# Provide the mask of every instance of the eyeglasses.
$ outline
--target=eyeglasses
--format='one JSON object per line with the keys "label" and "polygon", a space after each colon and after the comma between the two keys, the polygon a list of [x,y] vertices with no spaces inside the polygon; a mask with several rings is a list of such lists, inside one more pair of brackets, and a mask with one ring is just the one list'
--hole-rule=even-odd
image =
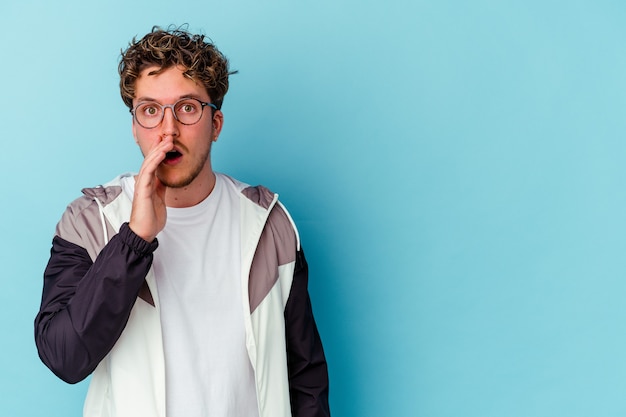
{"label": "eyeglasses", "polygon": [[148,129],[155,128],[162,122],[166,108],[170,108],[175,119],[182,124],[187,125],[192,125],[199,122],[202,117],[204,107],[208,106],[216,110],[217,108],[214,104],[202,101],[192,98],[184,98],[172,104],[164,105],[151,101],[138,103],[130,112],[133,116],[136,122],[141,126]]}

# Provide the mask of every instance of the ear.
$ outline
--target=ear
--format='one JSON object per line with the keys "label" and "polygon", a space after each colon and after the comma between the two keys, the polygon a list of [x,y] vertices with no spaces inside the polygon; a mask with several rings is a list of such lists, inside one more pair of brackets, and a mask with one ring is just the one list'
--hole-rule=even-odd
{"label": "ear", "polygon": [[211,141],[216,142],[220,133],[222,129],[224,120],[223,113],[219,110],[215,110],[212,121],[212,132]]}

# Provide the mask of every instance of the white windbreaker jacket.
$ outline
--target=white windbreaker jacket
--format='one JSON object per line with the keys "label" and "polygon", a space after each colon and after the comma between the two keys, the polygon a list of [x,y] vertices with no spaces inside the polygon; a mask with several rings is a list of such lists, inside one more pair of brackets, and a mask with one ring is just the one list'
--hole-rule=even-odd
{"label": "white windbreaker jacket", "polygon": [[[151,265],[152,255],[158,243],[143,241],[128,228],[132,202],[121,189],[121,176],[103,186],[83,190],[84,196],[70,204],[58,225],[48,266],[44,275],[44,288],[41,308],[35,322],[37,345],[41,359],[59,377],[69,382],[76,382],[93,373],[84,407],[84,417],[166,417],[165,372],[158,293]],[[295,225],[275,194],[263,187],[252,187],[229,178],[241,192],[241,202],[242,306],[245,312],[246,348],[254,371],[260,417],[290,417],[328,416],[328,375],[323,350],[312,312],[307,289],[308,271]]]}

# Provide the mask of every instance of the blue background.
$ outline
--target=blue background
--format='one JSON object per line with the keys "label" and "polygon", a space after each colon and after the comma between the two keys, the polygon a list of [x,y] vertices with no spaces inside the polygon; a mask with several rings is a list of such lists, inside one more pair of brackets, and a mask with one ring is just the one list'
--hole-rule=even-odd
{"label": "blue background", "polygon": [[0,75],[2,144],[0,226],[0,334],[0,416],[80,416],[86,383],[70,386],[55,378],[40,362],[34,346],[32,324],[39,302],[44,269],[56,220],[82,187],[104,183],[121,172],[137,170],[142,158],[131,136],[131,119],[119,96],[117,70],[119,52],[134,35],[142,36],[154,25],[189,23],[189,29],[209,34],[237,70],[224,104],[225,127],[212,155],[217,169],[250,183],[263,183],[279,193],[299,225],[312,272],[310,288],[330,367],[332,408],[334,416],[361,417],[395,416],[454,417],[626,416],[625,216],[626,6],[623,1],[452,1],[292,1],[288,0],[244,1],[10,1],[1,4],[3,42]]}

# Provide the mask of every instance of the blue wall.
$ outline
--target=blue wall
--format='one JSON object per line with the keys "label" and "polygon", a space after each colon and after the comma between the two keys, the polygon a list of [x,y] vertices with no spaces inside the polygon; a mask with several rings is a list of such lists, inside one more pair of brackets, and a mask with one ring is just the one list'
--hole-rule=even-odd
{"label": "blue wall", "polygon": [[0,4],[4,42],[0,72],[2,144],[0,226],[0,330],[3,334],[0,361],[0,416],[79,416],[87,384],[70,386],[56,379],[38,360],[31,331],[54,227],[66,204],[84,187],[105,182],[122,171],[137,170],[142,160],[131,135],[129,114],[119,98],[116,68],[120,51],[134,35],[142,36],[155,24],[188,23],[192,31],[204,30],[227,55],[240,74],[233,76],[224,108],[226,126],[213,152],[216,168],[250,183],[263,183],[278,191],[298,222],[312,271],[311,292],[330,367],[334,416],[361,417],[395,416],[456,417],[626,416],[626,264],[625,169],[626,151],[626,6],[620,1],[347,1],[186,1],[184,6],[171,1],[14,1]]}

